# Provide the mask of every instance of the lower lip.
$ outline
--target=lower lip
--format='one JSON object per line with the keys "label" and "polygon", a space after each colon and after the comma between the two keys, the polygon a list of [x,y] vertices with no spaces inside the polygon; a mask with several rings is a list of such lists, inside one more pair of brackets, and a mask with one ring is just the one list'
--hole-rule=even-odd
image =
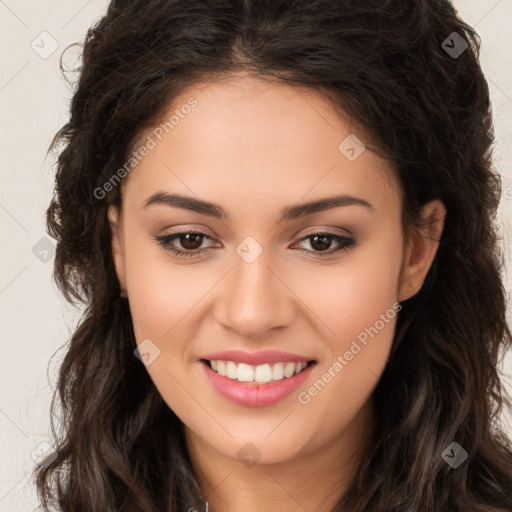
{"label": "lower lip", "polygon": [[316,363],[311,364],[299,373],[291,377],[264,384],[260,384],[242,383],[219,374],[211,369],[207,363],[200,361],[203,367],[207,377],[215,389],[224,397],[238,404],[253,407],[261,407],[270,405],[280,401],[294,392],[308,377],[313,367]]}

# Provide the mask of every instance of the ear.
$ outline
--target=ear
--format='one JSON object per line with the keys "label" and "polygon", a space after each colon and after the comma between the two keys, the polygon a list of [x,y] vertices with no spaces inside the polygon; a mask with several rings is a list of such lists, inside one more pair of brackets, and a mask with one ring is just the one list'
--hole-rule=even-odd
{"label": "ear", "polygon": [[126,296],[125,268],[124,259],[124,248],[122,236],[121,221],[121,215],[118,207],[112,204],[108,209],[108,218],[112,234],[111,245],[112,255],[121,290],[121,296]]}
{"label": "ear", "polygon": [[446,209],[443,203],[438,200],[433,200],[424,206],[421,211],[422,223],[421,229],[412,229],[407,244],[406,252],[402,270],[400,290],[400,300],[403,301],[415,295],[421,288],[433,261],[439,245],[444,225],[444,221],[446,214]]}

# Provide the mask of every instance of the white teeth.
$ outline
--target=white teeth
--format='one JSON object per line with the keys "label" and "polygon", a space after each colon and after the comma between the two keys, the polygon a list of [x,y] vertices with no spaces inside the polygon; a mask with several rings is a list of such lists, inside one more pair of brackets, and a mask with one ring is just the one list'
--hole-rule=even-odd
{"label": "white teeth", "polygon": [[254,379],[254,373],[255,373],[254,369],[255,368],[250,365],[242,363],[241,362],[238,366],[237,376],[237,380],[241,382],[252,382]]}
{"label": "white teeth", "polygon": [[237,365],[232,361],[227,361],[226,366],[226,377],[230,378],[231,379],[237,379],[238,370]]}
{"label": "white teeth", "polygon": [[275,380],[279,380],[283,379],[284,375],[284,368],[283,364],[276,364],[273,366],[272,373],[272,379]]}
{"label": "white teeth", "polygon": [[288,362],[284,368],[284,376],[287,377],[291,377],[295,372],[295,363],[291,362]]}
{"label": "white teeth", "polygon": [[272,370],[269,364],[263,364],[265,365],[260,365],[256,367],[254,374],[254,381],[260,383],[267,383],[271,381],[272,379]]}
{"label": "white teeth", "polygon": [[226,363],[223,361],[219,361],[216,361],[217,367],[217,371],[221,376],[225,376],[226,374]]}
{"label": "white teeth", "polygon": [[212,369],[221,375],[240,382],[245,382],[262,384],[287,378],[299,373],[307,366],[307,362],[282,362],[271,365],[267,363],[262,365],[254,366],[243,363],[238,364],[232,361],[212,360],[210,363]]}

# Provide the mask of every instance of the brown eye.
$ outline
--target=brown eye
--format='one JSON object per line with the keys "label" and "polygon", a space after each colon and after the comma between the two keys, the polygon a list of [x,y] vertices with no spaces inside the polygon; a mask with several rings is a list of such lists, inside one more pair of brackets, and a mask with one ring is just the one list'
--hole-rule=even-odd
{"label": "brown eye", "polygon": [[201,245],[204,238],[202,234],[198,233],[187,233],[179,236],[178,240],[181,245],[184,249],[191,250],[197,250]]}
{"label": "brown eye", "polygon": [[[311,248],[306,251],[320,256],[329,255],[348,249],[355,244],[355,240],[349,237],[326,232],[319,232],[310,234],[302,238],[296,245],[308,241]],[[333,250],[328,250],[333,246],[333,241],[339,246]]]}
{"label": "brown eye", "polygon": [[167,250],[178,256],[182,256],[193,257],[213,247],[201,248],[202,243],[206,240],[213,240],[207,234],[195,231],[190,231],[188,232],[180,232],[172,234],[154,237],[158,244],[162,246]]}
{"label": "brown eye", "polygon": [[311,242],[311,246],[316,250],[323,251],[328,249],[331,245],[332,241],[331,242],[331,237],[323,235],[315,235],[310,237]]}

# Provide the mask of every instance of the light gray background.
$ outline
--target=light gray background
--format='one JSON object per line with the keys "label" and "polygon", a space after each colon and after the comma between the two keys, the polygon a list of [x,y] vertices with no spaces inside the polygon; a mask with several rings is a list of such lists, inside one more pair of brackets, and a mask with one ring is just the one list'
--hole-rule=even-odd
{"label": "light gray background", "polygon": [[[47,373],[47,365],[53,353],[67,341],[80,312],[71,308],[58,294],[51,279],[52,263],[50,250],[47,263],[39,259],[44,255],[45,211],[50,198],[53,179],[53,160],[45,155],[52,136],[66,121],[71,90],[59,74],[58,60],[61,52],[70,43],[83,40],[88,27],[100,18],[109,3],[105,0],[0,0],[0,47],[1,55],[0,82],[1,134],[0,239],[3,245],[0,254],[0,312],[2,353],[0,379],[0,512],[31,512],[38,504],[29,477],[37,453],[52,449],[42,443],[49,441],[49,406],[56,370],[64,350],[58,351]],[[499,218],[507,260],[508,275],[506,279],[510,305],[512,297],[512,149],[512,30],[512,0],[456,0],[454,4],[464,20],[477,29],[482,38],[482,63],[491,91],[497,140],[495,152],[496,167],[503,176],[505,186]],[[512,358],[509,353],[503,364],[509,384],[512,374]],[[511,435],[510,417],[502,420]],[[34,246],[39,249],[39,258],[33,253]],[[53,44],[59,46],[50,56]]]}

